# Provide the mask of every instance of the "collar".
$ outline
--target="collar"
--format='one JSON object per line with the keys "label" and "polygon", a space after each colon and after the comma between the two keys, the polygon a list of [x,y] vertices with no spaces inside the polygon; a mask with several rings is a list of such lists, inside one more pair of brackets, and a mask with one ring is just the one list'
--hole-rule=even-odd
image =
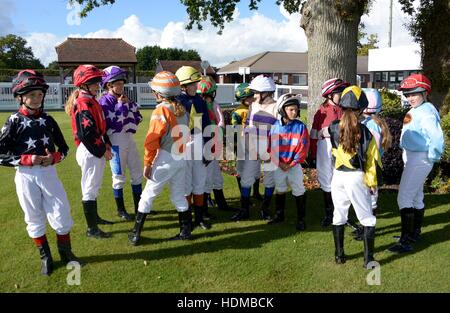
{"label": "collar", "polygon": [[20,111],[18,112],[27,117],[35,117],[35,118],[40,116],[42,112],[41,108],[34,113],[30,113],[28,109],[22,105],[19,110]]}
{"label": "collar", "polygon": [[87,97],[93,99],[96,97],[92,95],[88,92],[82,89],[80,89],[80,94],[79,96],[83,97]]}

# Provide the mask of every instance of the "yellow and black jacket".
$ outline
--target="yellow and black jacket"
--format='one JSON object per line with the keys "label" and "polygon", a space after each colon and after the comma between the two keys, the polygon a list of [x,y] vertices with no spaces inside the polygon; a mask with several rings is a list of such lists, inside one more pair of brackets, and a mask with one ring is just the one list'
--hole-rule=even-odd
{"label": "yellow and black jacket", "polygon": [[375,139],[366,126],[360,123],[361,135],[360,143],[356,153],[350,154],[344,151],[342,147],[339,143],[339,120],[333,121],[329,127],[330,138],[332,145],[332,154],[335,169],[341,171],[355,171],[360,170],[364,171],[364,182],[369,187],[376,187],[381,184],[381,169],[382,167],[381,158]]}

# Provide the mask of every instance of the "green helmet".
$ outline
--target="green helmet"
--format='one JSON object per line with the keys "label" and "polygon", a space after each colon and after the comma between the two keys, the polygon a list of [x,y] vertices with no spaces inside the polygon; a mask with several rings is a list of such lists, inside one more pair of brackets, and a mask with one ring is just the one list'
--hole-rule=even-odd
{"label": "green helmet", "polygon": [[235,91],[235,94],[236,100],[242,100],[246,98],[254,95],[253,91],[249,88],[249,84],[247,83],[242,83],[238,85]]}

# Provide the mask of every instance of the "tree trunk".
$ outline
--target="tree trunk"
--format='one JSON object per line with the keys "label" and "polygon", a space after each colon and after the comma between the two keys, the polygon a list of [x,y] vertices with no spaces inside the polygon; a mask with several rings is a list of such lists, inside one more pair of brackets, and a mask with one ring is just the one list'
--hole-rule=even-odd
{"label": "tree trunk", "polygon": [[357,51],[358,27],[364,9],[360,9],[361,7],[365,8],[367,1],[343,0],[338,1],[332,0],[309,0],[303,4],[301,11],[302,15],[301,26],[305,31],[308,43],[308,126],[311,127],[314,115],[320,105],[325,100],[321,95],[321,85],[327,80],[334,77],[342,78],[352,84],[356,83]]}
{"label": "tree trunk", "polygon": [[426,23],[422,23],[422,27],[419,31],[422,38],[422,66],[425,75],[429,77],[432,83],[432,92],[430,96],[430,101],[439,109],[442,105],[445,97],[449,91],[450,83],[450,10],[448,0],[438,0],[433,2],[432,6],[422,8],[424,15],[428,16]]}

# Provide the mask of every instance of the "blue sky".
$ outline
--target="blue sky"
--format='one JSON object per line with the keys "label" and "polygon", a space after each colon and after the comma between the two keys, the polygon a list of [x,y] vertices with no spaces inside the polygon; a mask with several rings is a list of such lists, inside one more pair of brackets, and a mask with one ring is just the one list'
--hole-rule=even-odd
{"label": "blue sky", "polygon": [[[69,37],[83,37],[122,38],[139,49],[147,45],[197,50],[201,56],[215,66],[219,66],[266,51],[287,51],[300,52],[307,51],[307,41],[303,30],[299,27],[300,17],[298,13],[290,15],[275,4],[275,0],[264,0],[260,3],[258,12],[248,10],[248,0],[242,0],[238,7],[234,21],[226,25],[222,36],[217,35],[217,29],[206,23],[203,31],[189,31],[185,29],[187,19],[186,8],[177,0],[117,0],[115,4],[94,9],[79,25],[73,25],[75,9],[67,9],[67,0],[0,0],[0,36],[11,33],[24,37],[36,56],[46,65],[57,59],[55,47]],[[367,33],[374,33],[378,35],[380,47],[387,47],[387,33],[389,0],[374,0],[370,14],[362,17]],[[393,46],[412,44],[412,40],[404,25],[408,19],[402,12],[398,3],[394,0],[394,17]]]}
{"label": "blue sky", "polygon": [[[15,32],[20,35],[26,36],[31,32],[46,32],[50,31],[56,35],[63,36],[72,33],[88,33],[104,27],[111,29],[117,28],[121,26],[124,19],[133,14],[137,16],[143,21],[155,28],[163,28],[169,21],[181,21],[185,20],[187,15],[184,5],[181,4],[179,0],[166,0],[162,1],[154,0],[117,0],[115,4],[111,6],[105,6],[97,8],[90,13],[86,18],[82,19],[80,25],[68,25],[66,19],[71,10],[67,8],[67,0],[43,0],[39,1],[21,0],[0,0],[0,3],[7,3],[12,7],[14,15],[13,23]],[[272,19],[279,20],[283,19],[274,0],[265,0],[259,6],[259,12]],[[241,13],[241,17],[247,17],[254,13],[248,9],[248,1],[244,0],[238,7]]]}

